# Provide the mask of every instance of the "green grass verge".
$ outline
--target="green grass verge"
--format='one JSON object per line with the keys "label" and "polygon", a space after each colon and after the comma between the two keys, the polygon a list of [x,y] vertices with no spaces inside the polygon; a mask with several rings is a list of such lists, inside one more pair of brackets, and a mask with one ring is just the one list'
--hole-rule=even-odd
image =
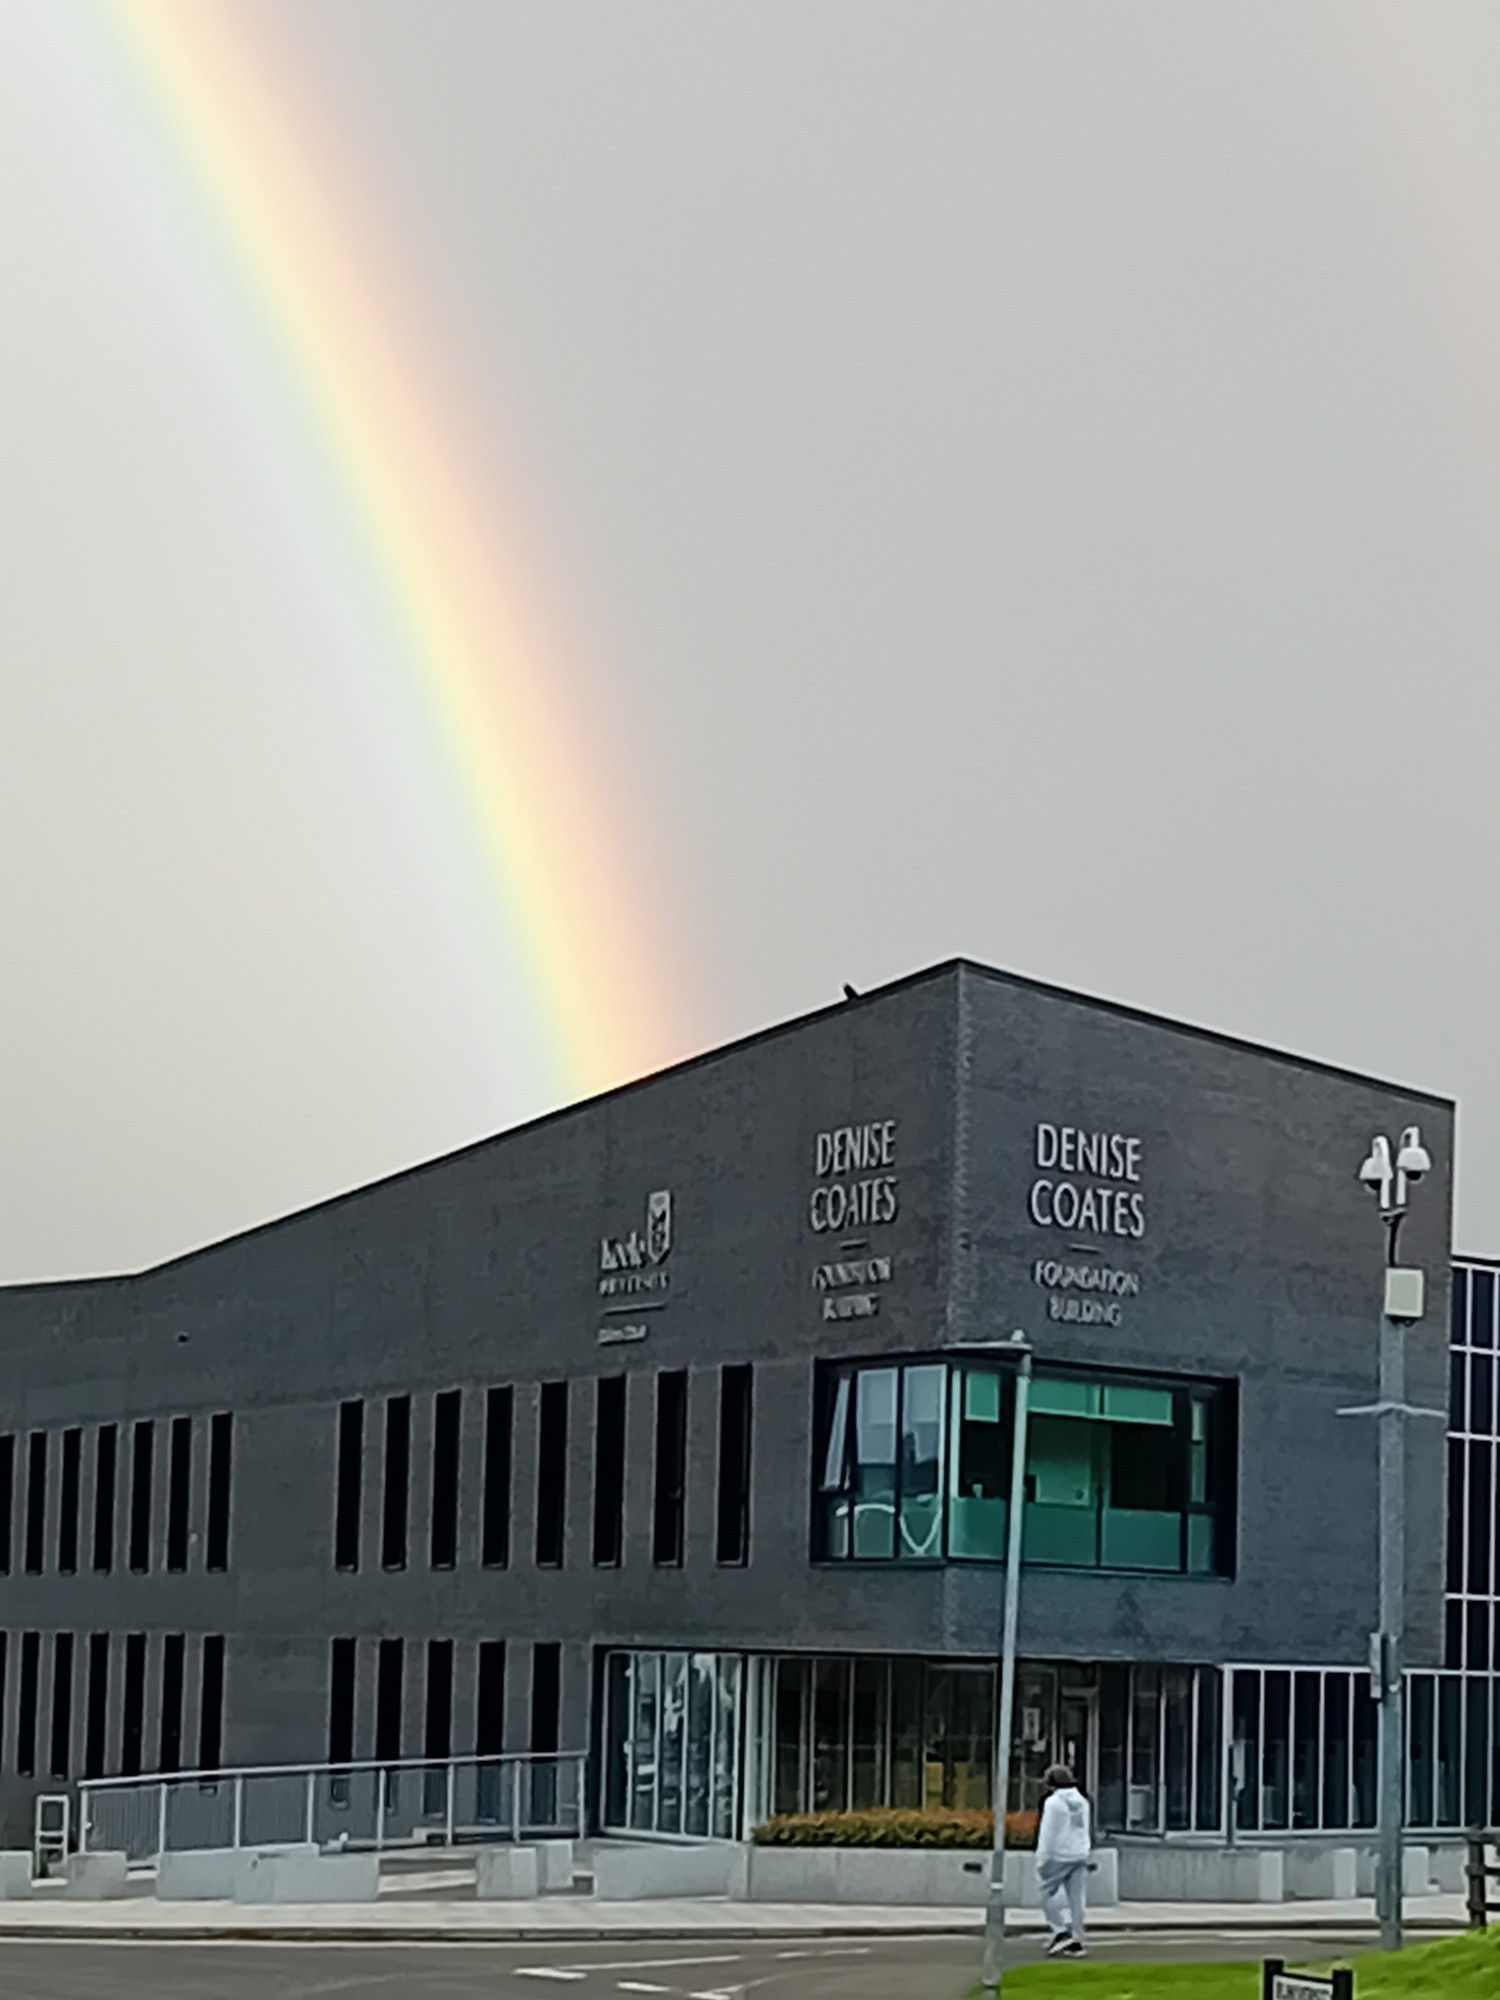
{"label": "green grass verge", "polygon": [[[1053,1961],[1006,1970],[1005,1995],[1050,1996],[1057,2000],[1187,2000],[1260,2000],[1261,1976],[1260,1965],[1139,1966],[1097,1962],[1078,1964]],[[1374,1954],[1336,1962],[1354,1965],[1356,2000],[1500,2000],[1500,1932],[1492,1930],[1484,1934],[1413,1947],[1397,1955]],[[1298,1969],[1321,1970],[1313,1960]]]}

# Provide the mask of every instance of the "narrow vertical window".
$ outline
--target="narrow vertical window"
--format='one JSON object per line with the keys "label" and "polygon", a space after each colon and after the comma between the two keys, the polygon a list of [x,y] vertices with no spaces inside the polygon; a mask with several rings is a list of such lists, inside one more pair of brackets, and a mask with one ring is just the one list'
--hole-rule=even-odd
{"label": "narrow vertical window", "polygon": [[354,1571],[359,1568],[363,1478],[364,1403],[357,1399],[340,1404],[338,1427],[335,1516],[335,1565],[339,1570]]}
{"label": "narrow vertical window", "polygon": [[71,1754],[74,1666],[74,1634],[66,1632],[54,1635],[51,1726],[49,1748],[49,1772],[54,1779],[69,1776]]}
{"label": "narrow vertical window", "polygon": [[505,1738],[506,1649],[504,1640],[485,1640],[478,1647],[476,1699],[476,1754],[481,1757],[503,1754]]}
{"label": "narrow vertical window", "polygon": [[453,1568],[457,1559],[460,1448],[462,1397],[460,1389],[441,1391],[434,1399],[429,1547],[430,1565],[435,1568]]}
{"label": "narrow vertical window", "polygon": [[28,1438],[28,1459],[25,1540],[25,1568],[28,1573],[37,1574],[42,1572],[44,1565],[47,1466],[47,1433],[34,1431]]}
{"label": "narrow vertical window", "polygon": [[168,1469],[167,1569],[172,1572],[184,1572],[188,1565],[192,1450],[192,1418],[180,1415],[172,1420],[169,1434]]}
{"label": "narrow vertical window", "polygon": [[535,1542],[535,1560],[538,1566],[557,1567],[563,1565],[566,1511],[567,1432],[568,1385],[564,1380],[542,1384],[539,1407]]}
{"label": "narrow vertical window", "polygon": [[749,1365],[727,1365],[721,1370],[720,1391],[716,1558],[720,1564],[742,1565],[749,1560],[750,1473],[752,1458],[752,1393],[753,1371]]}
{"label": "narrow vertical window", "polygon": [[13,1434],[0,1435],[0,1574],[9,1575],[11,1571],[12,1555],[16,1441]]}
{"label": "narrow vertical window", "polygon": [[39,1632],[27,1631],[22,1636],[16,1743],[16,1770],[21,1776],[33,1776],[35,1771],[40,1639]]}
{"label": "narrow vertical window", "polygon": [[159,1751],[158,1768],[163,1772],[174,1772],[181,1769],[183,1734],[185,1635],[169,1634],[163,1639]]}
{"label": "narrow vertical window", "polygon": [[145,1633],[131,1633],[126,1638],[122,1701],[121,1771],[123,1775],[139,1775],[143,1766],[144,1710],[145,1699],[146,1637]]}
{"label": "narrow vertical window", "polygon": [[357,1654],[357,1641],[351,1637],[337,1637],[331,1641],[330,1662],[328,1737],[328,1755],[330,1763],[347,1763],[353,1761],[354,1745]]}
{"label": "narrow vertical window", "polygon": [[403,1640],[394,1638],[380,1640],[377,1662],[376,1721],[375,1756],[380,1761],[393,1761],[401,1758],[403,1698]]}
{"label": "narrow vertical window", "polygon": [[382,1566],[388,1570],[398,1570],[406,1567],[409,1502],[411,1401],[408,1395],[390,1397],[386,1402],[382,1531]]}
{"label": "narrow vertical window", "polygon": [[449,1758],[452,1750],[453,1645],[449,1640],[433,1639],[427,1645],[426,1704],[423,1756],[435,1760]]}
{"label": "narrow vertical window", "polygon": [[653,1562],[659,1566],[679,1566],[684,1558],[684,1495],[687,1411],[687,1371],[663,1371],[657,1378],[653,1543]]}
{"label": "narrow vertical window", "polygon": [[154,1426],[152,1419],[136,1421],[133,1429],[130,1492],[129,1547],[129,1566],[132,1572],[145,1573],[150,1569]]}
{"label": "narrow vertical window", "polygon": [[57,1564],[60,1574],[74,1574],[78,1566],[80,1492],[81,1486],[82,1430],[75,1427],[64,1431],[62,1439],[62,1458],[59,1507]]}
{"label": "narrow vertical window", "polygon": [[486,1403],[482,1512],[482,1563],[488,1567],[504,1567],[509,1561],[512,1470],[513,1390],[509,1386],[489,1388]]}
{"label": "narrow vertical window", "polygon": [[100,1425],[96,1438],[93,1543],[92,1562],[96,1572],[106,1573],[112,1570],[114,1557],[115,1498],[118,1432],[115,1423]]}
{"label": "narrow vertical window", "polygon": [[198,1769],[206,1771],[219,1770],[222,1760],[222,1745],[225,1679],[225,1638],[221,1635],[210,1635],[203,1640],[200,1676],[199,1734]]}
{"label": "narrow vertical window", "polygon": [[625,1376],[601,1377],[596,1384],[592,1561],[597,1566],[618,1566],[622,1559],[626,1423],[626,1380]]}
{"label": "narrow vertical window", "polygon": [[87,1698],[83,1776],[93,1778],[104,1775],[107,1750],[107,1735],[110,1639],[107,1633],[93,1633],[89,1640]]}
{"label": "narrow vertical window", "polygon": [[219,1412],[212,1417],[210,1428],[206,1567],[209,1572],[222,1572],[228,1570],[232,1486],[233,1417],[231,1412]]}
{"label": "narrow vertical window", "polygon": [[542,1753],[555,1752],[559,1744],[560,1712],[560,1645],[555,1642],[537,1642],[532,1649],[531,1732],[531,1750]]}

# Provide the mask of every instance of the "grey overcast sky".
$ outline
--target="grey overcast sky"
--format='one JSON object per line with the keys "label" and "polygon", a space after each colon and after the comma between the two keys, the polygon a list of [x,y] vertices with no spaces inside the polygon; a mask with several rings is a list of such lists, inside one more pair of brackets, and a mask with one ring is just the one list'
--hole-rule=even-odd
{"label": "grey overcast sky", "polygon": [[[1459,1096],[1461,1247],[1500,1254],[1500,1122],[1495,823],[1500,592],[1500,12],[1491,0],[714,0],[193,0],[255,19],[410,293],[426,356],[572,635],[592,728],[650,854],[629,911],[671,987],[681,1054],[957,953]],[[170,164],[93,0],[0,0],[0,963],[0,1277],[133,1268],[497,1129],[558,1101],[521,1028],[522,951],[486,990],[453,946],[442,846],[393,809],[361,676],[377,639],[309,510],[295,425],[262,383],[184,167]]]}

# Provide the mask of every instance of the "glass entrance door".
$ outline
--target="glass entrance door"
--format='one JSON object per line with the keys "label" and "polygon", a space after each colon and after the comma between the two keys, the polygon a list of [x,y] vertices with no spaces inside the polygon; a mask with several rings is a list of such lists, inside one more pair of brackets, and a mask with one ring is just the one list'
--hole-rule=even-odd
{"label": "glass entrance door", "polygon": [[987,1808],[991,1805],[995,1682],[991,1668],[934,1666],[928,1669],[925,1728],[924,1805],[928,1808]]}

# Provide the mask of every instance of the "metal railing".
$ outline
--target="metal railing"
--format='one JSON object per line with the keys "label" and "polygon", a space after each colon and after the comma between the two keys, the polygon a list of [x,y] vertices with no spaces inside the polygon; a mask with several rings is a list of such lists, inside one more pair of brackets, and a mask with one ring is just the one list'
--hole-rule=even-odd
{"label": "metal railing", "polygon": [[163,1852],[303,1843],[363,1850],[584,1835],[586,1818],[586,1756],[576,1753],[516,1753],[487,1757],[264,1767],[91,1780],[80,1783],[79,1849],[124,1852],[132,1862],[150,1862]]}
{"label": "metal railing", "polygon": [[1467,1835],[1467,1909],[1469,1928],[1479,1930],[1487,1928],[1491,1917],[1500,1919],[1500,1835],[1475,1829]]}

